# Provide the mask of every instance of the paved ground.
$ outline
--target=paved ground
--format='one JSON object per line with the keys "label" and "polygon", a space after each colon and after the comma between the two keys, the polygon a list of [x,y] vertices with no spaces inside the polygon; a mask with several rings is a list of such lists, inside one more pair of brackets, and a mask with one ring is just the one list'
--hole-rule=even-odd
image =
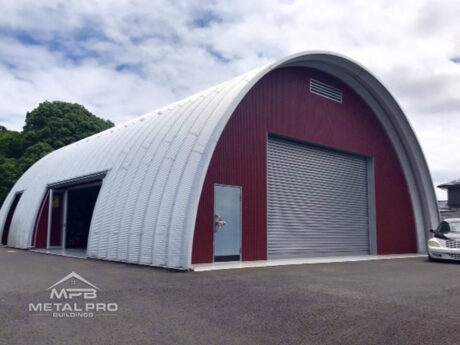
{"label": "paved ground", "polygon": [[[423,258],[243,269],[197,273],[181,273],[144,267],[91,260],[65,258],[23,251],[9,253],[7,248],[0,248],[0,344],[219,344],[367,344],[450,344],[460,344],[460,265],[428,262]],[[119,310],[116,316],[85,319],[62,319],[33,315],[27,311],[29,303],[47,300],[49,293],[45,289],[72,271],[77,272],[101,289],[98,296],[101,300],[118,302]]]}

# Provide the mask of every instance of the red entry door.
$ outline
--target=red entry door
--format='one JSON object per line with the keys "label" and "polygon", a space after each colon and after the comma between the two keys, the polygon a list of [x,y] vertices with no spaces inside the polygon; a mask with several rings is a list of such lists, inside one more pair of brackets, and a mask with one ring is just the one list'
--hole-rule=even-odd
{"label": "red entry door", "polygon": [[51,217],[49,237],[49,247],[62,247],[63,239],[62,235],[63,235],[64,208],[64,191],[59,191],[54,190],[50,193],[51,201]]}

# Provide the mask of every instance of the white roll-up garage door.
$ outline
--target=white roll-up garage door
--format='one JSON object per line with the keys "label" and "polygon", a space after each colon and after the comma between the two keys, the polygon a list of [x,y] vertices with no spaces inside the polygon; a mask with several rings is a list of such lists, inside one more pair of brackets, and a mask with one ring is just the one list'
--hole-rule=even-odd
{"label": "white roll-up garage door", "polygon": [[368,158],[316,146],[304,144],[277,138],[269,137],[267,154],[268,234],[268,259],[325,256],[360,255],[369,254],[369,195]]}

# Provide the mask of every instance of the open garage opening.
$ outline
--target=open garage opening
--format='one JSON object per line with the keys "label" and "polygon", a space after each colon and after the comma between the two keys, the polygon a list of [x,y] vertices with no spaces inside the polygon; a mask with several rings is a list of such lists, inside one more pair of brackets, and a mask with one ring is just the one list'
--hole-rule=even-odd
{"label": "open garage opening", "polygon": [[71,256],[86,257],[89,232],[93,213],[99,192],[102,185],[102,178],[94,181],[62,185],[63,186],[50,186],[45,196],[37,219],[34,240],[35,248],[50,253]]}
{"label": "open garage opening", "polygon": [[95,205],[101,186],[101,182],[100,182],[67,190],[67,223],[65,241],[65,248],[70,249],[83,249],[86,251],[91,220]]}

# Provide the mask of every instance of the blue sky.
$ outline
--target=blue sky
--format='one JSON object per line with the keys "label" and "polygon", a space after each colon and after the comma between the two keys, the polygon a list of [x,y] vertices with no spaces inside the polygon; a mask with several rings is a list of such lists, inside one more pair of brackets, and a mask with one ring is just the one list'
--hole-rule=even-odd
{"label": "blue sky", "polygon": [[457,139],[460,122],[460,25],[457,17],[460,10],[460,1],[332,1],[281,1],[258,0],[211,1],[129,0],[84,2],[75,0],[61,1],[0,0],[0,124],[20,131],[26,113],[45,100],[60,100],[80,103],[99,116],[120,123],[245,72],[293,53],[308,50],[329,50],[346,55],[366,66],[389,88],[408,116],[424,150],[436,184],[460,177],[460,152]]}

